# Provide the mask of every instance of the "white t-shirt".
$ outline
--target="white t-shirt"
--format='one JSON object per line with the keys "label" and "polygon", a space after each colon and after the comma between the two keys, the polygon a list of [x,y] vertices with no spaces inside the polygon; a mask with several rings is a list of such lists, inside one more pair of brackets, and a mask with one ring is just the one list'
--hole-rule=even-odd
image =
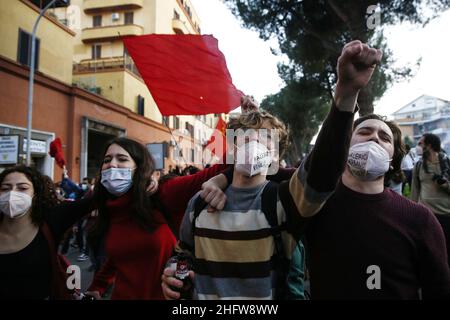
{"label": "white t-shirt", "polygon": [[414,158],[411,152],[411,150],[403,159],[401,163],[401,170],[413,170],[414,166],[415,163]]}

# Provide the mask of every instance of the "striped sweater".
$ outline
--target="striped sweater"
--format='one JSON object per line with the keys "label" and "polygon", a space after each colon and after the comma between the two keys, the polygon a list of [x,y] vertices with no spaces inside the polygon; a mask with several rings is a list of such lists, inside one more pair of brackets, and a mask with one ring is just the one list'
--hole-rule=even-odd
{"label": "striped sweater", "polygon": [[[274,254],[274,240],[270,230],[270,226],[261,208],[261,196],[266,183],[253,188],[244,189],[231,186],[225,192],[228,200],[224,209],[214,214],[210,214],[203,210],[196,220],[195,238],[192,233],[192,223],[195,199],[199,196],[194,197],[188,207],[188,213],[182,223],[180,239],[187,244],[195,247],[196,269],[195,286],[197,299],[272,299],[274,295],[275,275],[271,261]],[[284,230],[282,236],[286,255],[289,260],[296,243],[293,237]],[[278,200],[277,212],[279,221],[282,222],[286,221],[286,213]]]}

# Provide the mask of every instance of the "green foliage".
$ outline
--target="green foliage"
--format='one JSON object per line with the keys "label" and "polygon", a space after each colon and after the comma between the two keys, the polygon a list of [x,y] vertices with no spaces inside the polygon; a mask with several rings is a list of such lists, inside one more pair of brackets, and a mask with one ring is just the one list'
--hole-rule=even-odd
{"label": "green foliage", "polygon": [[[358,101],[361,115],[372,113],[374,102],[382,96],[392,82],[409,78],[414,71],[410,66],[394,69],[392,66],[395,61],[383,35],[383,27],[394,24],[405,22],[424,25],[441,12],[450,7],[450,0],[284,0],[223,0],[236,16],[240,18],[245,27],[258,31],[262,39],[277,38],[280,48],[278,54],[284,54],[289,58],[289,63],[279,65],[279,73],[286,85],[279,93],[269,96],[262,102],[262,106],[278,116],[290,125],[293,136],[293,141],[299,152],[305,152],[310,138],[316,133],[318,126],[326,115],[337,78],[336,67],[337,60],[345,43],[358,39],[384,51],[382,63],[376,70],[369,85],[360,92]],[[378,5],[379,19],[380,25],[375,28],[369,28],[367,19],[375,17],[373,12],[367,12],[370,5]]]}

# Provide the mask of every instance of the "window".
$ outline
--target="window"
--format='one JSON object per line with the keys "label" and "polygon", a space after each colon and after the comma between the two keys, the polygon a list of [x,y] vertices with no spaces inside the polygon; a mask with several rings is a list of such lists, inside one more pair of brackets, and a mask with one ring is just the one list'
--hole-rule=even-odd
{"label": "window", "polygon": [[93,27],[100,27],[102,24],[102,16],[100,15],[96,15],[98,16],[94,16],[93,19]]}
{"label": "window", "polygon": [[194,164],[195,160],[195,156],[194,149],[191,148],[190,150],[191,152],[191,162],[193,162]]}
{"label": "window", "polygon": [[101,45],[97,44],[93,44],[95,45],[92,45],[92,52],[91,50],[92,59],[100,59],[101,57]]}
{"label": "window", "polygon": [[192,18],[192,13],[190,7],[186,5],[186,7],[185,8],[190,18]]}
{"label": "window", "polygon": [[[31,43],[32,35],[20,29],[19,30],[18,50],[17,57],[17,61],[22,64],[27,66],[31,66]],[[39,66],[39,58],[40,44],[40,40],[36,37],[35,44],[35,69],[37,70]]]}
{"label": "window", "polygon": [[140,95],[138,95],[137,98],[137,113],[142,116],[144,116],[144,110],[145,98]]}
{"label": "window", "polygon": [[113,14],[112,12],[111,18],[112,22],[116,22],[120,20],[120,14],[118,12],[114,12]]}
{"label": "window", "polygon": [[194,137],[194,126],[187,122],[185,124],[185,128],[189,133],[189,134],[193,139]]}
{"label": "window", "polygon": [[169,119],[167,116],[162,116],[162,124],[167,125],[165,126],[169,126],[169,121],[168,123]]}
{"label": "window", "polygon": [[174,129],[180,129],[180,121],[179,117],[174,117]]}
{"label": "window", "polygon": [[180,17],[179,13],[175,10],[174,9],[174,14],[173,19],[176,20],[180,20]]}
{"label": "window", "polygon": [[132,12],[126,12],[125,15],[125,22],[126,26],[128,24],[133,24],[134,22],[134,13]]}

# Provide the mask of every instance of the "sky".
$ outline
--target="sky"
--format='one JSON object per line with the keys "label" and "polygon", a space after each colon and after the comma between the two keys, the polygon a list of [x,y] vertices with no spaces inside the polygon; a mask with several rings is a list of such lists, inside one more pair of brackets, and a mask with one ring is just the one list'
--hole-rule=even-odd
{"label": "sky", "polygon": [[269,42],[265,42],[258,37],[258,32],[249,30],[243,27],[237,19],[225,5],[220,0],[190,0],[199,16],[202,34],[211,34],[219,40],[219,48],[225,56],[228,68],[233,80],[234,85],[246,94],[253,95],[256,99],[260,101],[267,95],[276,93],[282,88],[283,84],[277,72],[277,63],[282,59],[271,53],[271,47],[278,47],[277,41],[273,40]]}
{"label": "sky", "polygon": [[[406,82],[395,83],[386,91],[384,95],[375,105],[375,112],[388,116],[421,95],[426,94],[450,100],[450,35],[450,9],[424,27],[420,27],[404,24],[386,28],[386,34],[389,46],[392,50],[398,66],[413,64],[421,57],[422,63],[413,78]],[[270,48],[278,48],[276,39],[266,42],[259,38],[258,32],[249,30],[243,27],[240,22],[220,0],[191,0],[201,22],[202,34],[213,34],[219,41],[219,47],[226,57],[227,65],[236,87],[245,93],[252,95],[260,101],[267,95],[278,92],[284,85],[277,72],[277,63],[287,58],[273,55]]]}

